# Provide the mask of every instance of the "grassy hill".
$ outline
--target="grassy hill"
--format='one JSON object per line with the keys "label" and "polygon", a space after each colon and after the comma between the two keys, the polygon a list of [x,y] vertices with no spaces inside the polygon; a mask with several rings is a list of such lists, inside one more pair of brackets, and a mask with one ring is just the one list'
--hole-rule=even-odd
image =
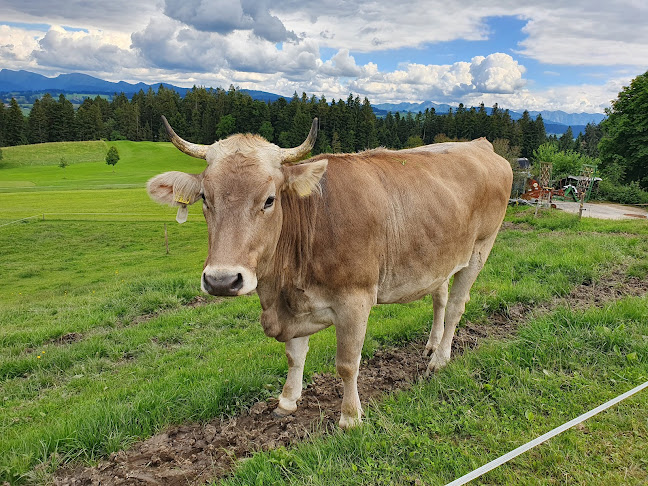
{"label": "grassy hill", "polygon": [[[205,162],[183,154],[169,143],[119,141],[113,142],[93,141],[91,142],[64,142],[30,145],[3,148],[3,159],[0,163],[0,192],[98,189],[140,187],[151,177],[161,172],[172,170],[183,170],[196,173],[201,172],[205,166]],[[114,169],[105,163],[105,156],[109,147],[114,145],[118,150],[121,158]],[[58,167],[62,157],[71,165],[65,168]]]}
{"label": "grassy hill", "polygon": [[0,169],[4,169],[31,166],[57,166],[63,157],[68,164],[75,164],[85,162],[103,162],[109,145],[104,141],[100,141],[72,142],[58,142],[15,146],[2,148],[3,158],[0,162]]}

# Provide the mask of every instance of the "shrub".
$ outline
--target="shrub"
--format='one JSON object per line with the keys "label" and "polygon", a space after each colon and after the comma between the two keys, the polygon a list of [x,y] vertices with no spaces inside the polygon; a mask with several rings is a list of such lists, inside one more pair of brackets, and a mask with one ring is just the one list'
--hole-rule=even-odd
{"label": "shrub", "polygon": [[107,164],[113,166],[113,170],[114,172],[114,167],[119,160],[120,158],[117,148],[115,146],[111,146],[108,151],[105,159],[106,163]]}
{"label": "shrub", "polygon": [[598,165],[599,160],[579,153],[572,150],[560,151],[556,143],[547,142],[534,151],[533,157],[535,161],[552,163],[552,178],[555,180],[561,179],[569,175],[579,175],[584,164],[593,165]]}
{"label": "shrub", "polygon": [[634,181],[627,185],[616,184],[608,180],[602,180],[599,184],[596,196],[599,199],[626,204],[644,204],[648,203],[648,192],[641,190],[638,182]]}

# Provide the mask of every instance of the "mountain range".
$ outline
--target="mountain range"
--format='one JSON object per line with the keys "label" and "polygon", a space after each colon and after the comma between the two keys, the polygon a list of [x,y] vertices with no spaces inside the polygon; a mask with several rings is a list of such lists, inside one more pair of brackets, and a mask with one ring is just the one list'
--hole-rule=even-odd
{"label": "mountain range", "polygon": [[[183,97],[192,88],[184,88],[165,83],[146,84],[141,82],[137,83],[129,83],[124,81],[116,82],[106,81],[95,77],[80,73],[62,74],[52,78],[24,70],[16,71],[0,69],[0,93],[50,92],[112,95],[116,93],[123,93],[127,95],[131,95],[142,90],[147,91],[150,87],[156,91],[161,85],[166,88],[173,89]],[[254,90],[240,90],[248,93],[255,99],[266,101],[275,101],[282,96],[276,94]]]}
{"label": "mountain range", "polygon": [[[29,92],[74,93],[111,95],[122,92],[127,95],[131,95],[142,90],[146,91],[150,88],[157,90],[161,86],[177,91],[182,97],[191,89],[184,88],[165,83],[147,84],[143,83],[113,82],[103,80],[89,75],[78,73],[62,74],[52,78],[24,70],[16,71],[5,69],[0,69],[0,94],[23,93]],[[547,134],[563,134],[571,125],[574,135],[584,131],[585,125],[589,123],[597,124],[606,117],[601,113],[567,113],[563,111],[528,111],[533,119],[540,113],[544,121]],[[399,103],[384,103],[373,105],[374,112],[379,116],[383,116],[390,112],[410,112],[417,113],[433,107],[437,113],[442,114],[457,108],[447,104],[441,104],[430,101],[420,103],[403,102]],[[275,101],[283,96],[276,94],[262,91],[242,89],[254,99],[270,102]],[[510,115],[514,120],[522,117],[521,113],[509,110]],[[493,109],[487,106],[486,110],[489,114]]]}
{"label": "mountain range", "polygon": [[[589,123],[599,124],[606,116],[601,113],[568,113],[560,110],[554,111],[544,110],[542,111],[529,111],[529,115],[535,119],[540,113],[545,123],[573,126],[585,125]],[[388,112],[411,112],[418,113],[419,111],[423,112],[427,109],[434,108],[437,113],[447,113],[451,107],[454,111],[457,108],[447,104],[439,104],[429,101],[419,103],[412,103],[404,102],[395,104],[385,103],[375,105],[374,108],[386,114]],[[522,118],[522,113],[513,111],[509,111],[511,118],[515,120]],[[492,111],[492,108],[486,106],[486,110],[489,115]]]}

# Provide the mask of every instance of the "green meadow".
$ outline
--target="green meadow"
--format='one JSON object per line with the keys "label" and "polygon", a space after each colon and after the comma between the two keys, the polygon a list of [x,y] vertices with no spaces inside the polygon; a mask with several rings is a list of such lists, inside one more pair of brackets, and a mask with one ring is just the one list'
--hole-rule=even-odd
{"label": "green meadow", "polygon": [[[206,227],[199,207],[192,207],[188,223],[177,225],[174,210],[150,202],[144,188],[145,180],[164,170],[202,171],[204,162],[184,156],[169,144],[141,142],[82,142],[6,148],[0,167],[0,431],[0,482],[43,484],[58,465],[72,461],[91,463],[171,425],[232,415],[280,391],[287,369],[282,345],[264,336],[259,321],[259,298],[210,299],[210,306],[187,306],[200,294],[199,277],[206,254]],[[354,431],[318,437],[291,448],[256,454],[224,481],[228,484],[443,484],[648,379],[648,297],[644,295],[586,308],[562,306],[544,313],[533,313],[511,340],[491,340],[453,360],[447,368],[406,392],[398,392],[366,408],[366,424]],[[511,208],[487,265],[474,286],[464,319],[479,324],[520,304],[538,310],[577,287],[611,279],[648,278],[648,224],[642,221],[597,221],[545,210],[537,219],[525,208]],[[644,484],[648,478],[648,393],[643,393],[489,474],[488,484]],[[363,354],[369,358],[379,347],[426,340],[431,325],[432,305],[428,298],[411,304],[380,306],[372,311]],[[305,380],[317,372],[334,372],[335,332],[330,329],[314,336],[306,365]],[[104,161],[106,148],[114,143],[122,157],[113,171]],[[64,169],[57,166],[62,155],[71,164]],[[170,243],[167,255],[164,242],[165,223]]]}
{"label": "green meadow", "polygon": [[[68,142],[48,143],[2,148],[3,158],[0,162],[0,193],[109,189],[126,188],[141,188],[147,179],[160,172],[178,169],[200,173],[204,168],[204,163],[181,153],[169,143],[117,141],[115,142],[91,141],[89,142]],[[110,146],[116,146],[121,158],[114,168],[105,163],[105,156]],[[58,167],[62,157],[69,165],[64,168]],[[30,207],[28,202],[18,207]],[[0,208],[10,209],[3,203]],[[132,202],[127,197],[126,202]]]}

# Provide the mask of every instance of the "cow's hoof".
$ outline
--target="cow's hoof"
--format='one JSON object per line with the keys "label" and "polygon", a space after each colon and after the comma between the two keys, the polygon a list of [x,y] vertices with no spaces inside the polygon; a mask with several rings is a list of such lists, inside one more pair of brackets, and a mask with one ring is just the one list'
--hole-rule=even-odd
{"label": "cow's hoof", "polygon": [[432,355],[436,350],[438,347],[438,342],[437,344],[433,344],[429,342],[428,342],[423,352],[423,357],[428,357]]}
{"label": "cow's hoof", "polygon": [[276,417],[282,418],[291,415],[295,410],[289,411],[291,410],[286,410],[279,407],[278,407],[273,411],[273,415]]}
{"label": "cow's hoof", "polygon": [[348,416],[342,415],[339,424],[340,428],[347,430],[358,426],[362,424],[362,420],[360,416]]}
{"label": "cow's hoof", "polygon": [[296,400],[292,400],[279,396],[279,402],[278,406],[274,410],[273,414],[278,417],[284,417],[289,415],[293,413],[297,410],[297,405]]}
{"label": "cow's hoof", "polygon": [[431,373],[437,372],[441,369],[446,366],[450,359],[450,356],[443,356],[441,353],[435,352],[432,356],[429,363],[427,368],[426,375],[427,377]]}

